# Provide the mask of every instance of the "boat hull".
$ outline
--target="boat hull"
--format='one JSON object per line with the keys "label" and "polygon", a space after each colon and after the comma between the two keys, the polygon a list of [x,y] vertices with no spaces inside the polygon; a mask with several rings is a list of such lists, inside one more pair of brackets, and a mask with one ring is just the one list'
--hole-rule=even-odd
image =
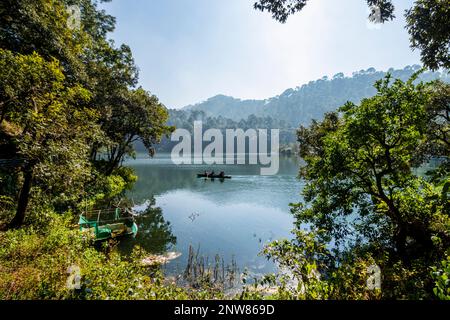
{"label": "boat hull", "polygon": [[125,236],[136,236],[138,231],[138,227],[134,219],[130,218],[117,218],[111,221],[105,222],[93,219],[91,220],[88,219],[82,214],[79,219],[79,227],[82,232],[92,235],[94,241],[103,241],[109,239],[117,238]]}
{"label": "boat hull", "polygon": [[213,175],[214,176],[202,174],[197,174],[197,178],[201,178],[214,179],[231,179],[231,176],[227,176]]}

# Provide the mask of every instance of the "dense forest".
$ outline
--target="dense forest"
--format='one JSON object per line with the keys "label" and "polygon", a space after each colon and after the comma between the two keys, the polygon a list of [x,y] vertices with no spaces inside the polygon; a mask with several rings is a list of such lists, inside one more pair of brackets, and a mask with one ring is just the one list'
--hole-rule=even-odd
{"label": "dense forest", "polygon": [[[280,143],[284,148],[294,145],[297,139],[296,132],[300,125],[308,125],[313,120],[321,120],[326,112],[336,111],[342,105],[349,101],[357,103],[363,98],[367,98],[377,93],[373,83],[389,74],[394,78],[406,81],[416,72],[420,71],[420,66],[414,65],[398,70],[390,68],[387,72],[377,71],[373,68],[356,72],[347,77],[342,73],[336,74],[330,80],[326,77],[303,85],[294,89],[287,89],[281,95],[264,100],[242,100],[222,95],[218,95],[198,104],[187,106],[179,110],[175,109],[169,109],[169,124],[174,127],[187,129],[192,132],[193,122],[199,120],[203,122],[204,131],[210,128],[225,129],[241,128],[246,130],[251,128],[270,129],[280,129]],[[440,80],[444,82],[450,82],[449,72],[426,71],[421,73],[417,80],[427,82],[434,80]],[[156,146],[157,151],[169,152],[177,142],[171,142],[169,138],[163,137],[161,143]],[[145,152],[144,145],[137,143],[137,151]]]}
{"label": "dense forest", "polygon": [[[450,6],[448,0],[416,0],[405,14],[411,47],[419,50],[424,71],[415,66],[385,73],[371,69],[358,72],[349,77],[339,74],[330,79],[324,78],[285,92],[278,97],[261,101],[242,101],[222,96],[179,110],[169,110],[149,91],[139,86],[138,70],[129,46],[113,42],[108,36],[115,29],[115,18],[99,8],[100,0],[2,0],[0,4],[0,299],[216,299],[225,297],[222,288],[204,280],[191,287],[181,287],[166,279],[159,264],[145,265],[142,261],[152,253],[137,245],[127,257],[116,250],[117,243],[113,241],[95,245],[92,236],[80,232],[77,222],[80,213],[97,208],[132,208],[127,192],[137,180],[136,172],[123,164],[126,158],[135,154],[139,142],[152,157],[163,136],[169,136],[175,126],[191,128],[193,120],[205,119],[205,127],[277,127],[286,129],[285,142],[292,141],[293,129],[302,161],[298,174],[303,183],[301,202],[291,204],[291,211],[295,220],[291,239],[272,241],[261,254],[277,263],[280,271],[255,280],[252,285],[244,285],[231,299],[450,299],[450,88],[447,71],[450,67]],[[308,0],[259,0],[253,5],[257,10],[270,12],[275,20],[282,22],[306,7]],[[391,0],[367,0],[371,19],[381,24],[395,18],[395,8]],[[150,229],[158,227],[171,243],[170,226],[152,200],[143,213],[151,216]],[[67,280],[74,264],[80,272],[79,287],[67,286]],[[382,270],[380,287],[370,288],[368,282],[377,268]],[[80,9],[80,21],[74,21],[69,9],[74,5]]]}
{"label": "dense forest", "polygon": [[[331,78],[325,77],[293,89],[288,89],[278,96],[262,100],[242,100],[222,95],[218,95],[200,103],[184,107],[182,111],[203,111],[207,117],[215,118],[221,117],[230,119],[237,122],[244,120],[253,115],[259,118],[273,118],[277,125],[285,125],[281,128],[291,127],[296,129],[300,125],[306,125],[313,119],[320,120],[326,112],[333,111],[348,101],[356,103],[362,99],[375,95],[376,91],[373,85],[376,81],[382,78],[388,73],[394,78],[405,81],[421,68],[417,64],[398,70],[392,68],[385,72],[376,70],[372,68],[355,72],[350,76],[346,76],[342,73],[338,73]],[[450,79],[447,72],[427,71],[420,75],[419,80],[426,82],[437,79],[449,83]],[[182,120],[181,113],[174,113],[170,119]],[[258,123],[264,125],[264,121]],[[185,123],[176,122],[180,125]]]}

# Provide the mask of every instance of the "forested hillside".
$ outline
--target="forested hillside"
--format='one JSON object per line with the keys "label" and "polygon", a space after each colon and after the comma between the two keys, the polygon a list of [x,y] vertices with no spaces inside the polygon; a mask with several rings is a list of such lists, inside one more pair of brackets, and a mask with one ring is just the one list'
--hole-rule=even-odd
{"label": "forested hillside", "polygon": [[[394,78],[406,81],[416,72],[420,70],[419,66],[415,65],[396,70],[391,68],[387,71],[378,71],[372,68],[355,72],[350,76],[346,76],[342,73],[338,73],[331,78],[325,77],[308,83],[293,89],[288,89],[278,96],[263,100],[243,100],[223,95],[218,95],[198,104],[187,106],[180,110],[173,109],[169,110],[169,124],[177,128],[187,129],[192,132],[193,122],[197,120],[202,120],[204,131],[210,128],[227,129],[241,128],[246,130],[251,128],[256,129],[280,129],[280,144],[285,147],[296,143],[296,132],[299,125],[308,125],[313,119],[318,120],[323,119],[324,114],[335,110],[347,102],[359,103],[363,99],[377,94],[373,83],[383,78],[389,73]],[[439,79],[445,82],[450,82],[449,73],[428,71],[421,73],[417,81],[427,82],[432,80]],[[169,137],[165,137],[157,147],[159,152],[170,152],[176,142],[171,142]],[[138,142],[137,150],[141,152],[145,151],[143,144]]]}
{"label": "forested hillside", "polygon": [[[361,99],[373,96],[377,91],[372,85],[389,73],[395,78],[405,81],[421,68],[416,65],[399,70],[391,69],[387,71],[378,71],[372,68],[355,72],[350,76],[346,76],[342,73],[338,73],[331,78],[325,77],[308,83],[293,89],[288,89],[278,96],[263,100],[242,100],[222,95],[218,95],[200,103],[184,107],[183,111],[203,111],[208,117],[216,117],[220,116],[237,121],[244,119],[251,115],[259,117],[272,117],[278,120],[284,120],[287,126],[298,127],[299,124],[307,124],[313,119],[321,119],[324,113],[335,110],[348,101],[358,103]],[[448,74],[428,71],[420,75],[419,80],[428,81],[439,78],[447,83],[450,79]]]}

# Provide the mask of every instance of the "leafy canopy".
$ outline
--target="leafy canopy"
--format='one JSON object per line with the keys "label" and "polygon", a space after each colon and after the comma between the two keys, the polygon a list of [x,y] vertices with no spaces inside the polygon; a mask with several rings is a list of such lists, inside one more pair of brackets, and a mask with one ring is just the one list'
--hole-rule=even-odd
{"label": "leafy canopy", "polygon": [[[348,103],[336,113],[329,113],[322,122],[314,121],[310,127],[301,127],[298,133],[301,155],[305,162],[300,171],[300,177],[307,181],[303,190],[304,202],[293,205],[292,210],[296,219],[295,240],[275,244],[265,253],[292,268],[304,265],[320,271],[323,277],[330,278],[331,284],[349,280],[341,277],[344,265],[353,268],[353,261],[373,259],[384,269],[383,297],[432,296],[430,268],[444,258],[450,247],[450,226],[448,188],[449,184],[448,169],[450,150],[448,143],[448,134],[450,127],[448,97],[442,94],[448,91],[449,84],[437,82],[415,84],[415,76],[406,82],[393,80],[388,76],[375,84],[378,92],[374,97],[362,100],[360,104]],[[432,161],[431,176],[426,175],[420,167],[426,161]],[[305,251],[310,246],[323,249],[312,254]],[[298,258],[287,260],[285,251]],[[442,131],[445,135],[436,135],[436,126]],[[305,236],[304,229],[306,225],[310,231]],[[288,261],[301,261],[297,265]],[[421,282],[412,282],[414,277]]]}
{"label": "leafy canopy", "polygon": [[[124,192],[111,187],[111,181],[121,181],[120,186],[128,189],[136,178],[120,166],[125,157],[134,154],[134,143],[138,140],[142,141],[149,154],[153,155],[154,144],[158,143],[162,136],[171,132],[172,128],[166,125],[168,115],[165,106],[160,103],[157,98],[142,88],[136,88],[138,73],[130,48],[125,45],[116,46],[107,36],[114,29],[115,19],[98,8],[99,0],[25,0],[15,1],[5,0],[0,3],[0,82],[0,141],[2,157],[10,160],[24,159],[26,164],[18,167],[12,171],[0,171],[1,180],[7,182],[0,187],[0,194],[5,204],[12,199],[16,201],[17,205],[13,226],[20,226],[24,221],[29,201],[35,206],[46,201],[60,210],[77,207],[82,198],[92,205],[106,205]],[[73,5],[78,6],[81,12],[79,27],[71,25],[68,7]]]}

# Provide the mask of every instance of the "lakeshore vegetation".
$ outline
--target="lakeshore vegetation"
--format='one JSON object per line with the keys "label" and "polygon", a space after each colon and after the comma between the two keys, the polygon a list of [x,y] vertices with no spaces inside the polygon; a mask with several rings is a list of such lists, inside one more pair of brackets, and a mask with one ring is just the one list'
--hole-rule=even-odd
{"label": "lakeshore vegetation", "polygon": [[[99,0],[3,0],[0,6],[0,299],[208,299],[225,297],[220,287],[206,281],[194,287],[180,287],[165,277],[158,266],[148,267],[141,260],[150,254],[137,246],[130,256],[122,256],[111,242],[96,247],[73,226],[77,215],[84,210],[126,203],[125,194],[137,179],[133,171],[123,165],[124,158],[134,155],[137,142],[152,156],[162,139],[174,130],[169,121],[169,111],[147,90],[138,86],[138,69],[128,46],[115,44],[107,35],[114,30],[115,19],[99,8]],[[322,118],[300,126],[296,135],[300,155],[304,161],[299,174],[304,181],[303,202],[290,204],[295,221],[292,240],[278,240],[265,247],[261,254],[277,262],[283,272],[265,276],[230,298],[255,299],[450,299],[450,85],[445,81],[419,78],[426,70],[415,70],[408,79],[398,79],[387,73],[375,82],[372,95],[359,101],[342,103],[337,110],[325,113]],[[417,0],[407,14],[407,25],[413,47],[420,50],[424,69],[449,68],[450,8],[448,0]],[[306,1],[260,0],[254,5],[257,10],[270,11],[281,23],[306,5]],[[394,18],[394,9],[390,0],[368,1],[369,6],[382,6],[382,23]],[[370,267],[375,265],[381,269],[381,287],[372,291],[367,285]],[[74,265],[80,269],[79,288],[74,290],[66,284]],[[80,26],[68,23],[71,4],[81,8]],[[251,127],[253,123],[273,121],[250,116],[245,125]]]}

